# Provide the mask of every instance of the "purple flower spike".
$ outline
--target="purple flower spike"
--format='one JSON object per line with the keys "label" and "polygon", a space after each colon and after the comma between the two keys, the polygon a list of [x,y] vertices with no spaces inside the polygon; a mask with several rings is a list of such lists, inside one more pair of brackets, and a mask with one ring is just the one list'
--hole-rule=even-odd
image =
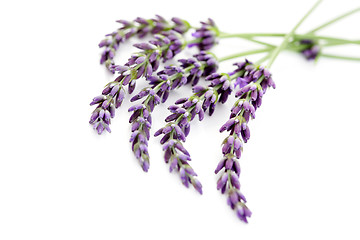
{"label": "purple flower spike", "polygon": [[172,159],[169,169],[171,173],[175,168],[179,172],[181,181],[185,187],[189,187],[191,183],[195,189],[202,195],[202,185],[196,177],[197,175],[193,169],[189,164],[190,159],[191,160],[190,156],[182,144],[178,133],[175,129],[175,126],[173,126],[171,131],[165,134],[163,138],[168,139],[162,143],[165,154],[164,159],[167,164],[171,158]]}
{"label": "purple flower spike", "polygon": [[195,172],[187,162],[191,160],[190,155],[181,142],[186,142],[186,135],[189,133],[190,127],[189,123],[197,113],[196,114],[196,110],[197,101],[192,101],[195,99],[194,97],[189,99],[181,99],[177,101],[178,105],[182,103],[181,107],[171,106],[170,108],[173,113],[166,118],[169,122],[166,126],[162,128],[155,133],[155,136],[163,135],[161,141],[160,141],[163,146],[165,162],[169,162],[169,159],[173,159],[170,165],[170,171],[176,169],[179,171],[181,180],[184,186],[188,187],[191,183],[197,191],[202,195],[202,187],[200,182],[196,178],[197,174]]}
{"label": "purple flower spike", "polygon": [[123,87],[118,82],[114,82],[110,84],[105,88],[107,94],[99,96],[94,98],[90,105],[98,104],[96,108],[91,115],[89,123],[93,125],[94,129],[100,134],[106,129],[110,134],[111,131],[109,126],[111,122],[110,118],[113,118],[115,115],[115,110],[116,106],[120,106],[123,100],[124,92],[125,94]]}
{"label": "purple flower spike", "polygon": [[196,30],[192,35],[192,36],[199,41],[196,42],[188,46],[196,46],[201,50],[208,50],[218,43],[217,35],[218,36],[219,35],[219,31],[214,22],[212,19],[208,19],[208,21],[206,22],[201,22],[201,27]]}
{"label": "purple flower spike", "polygon": [[200,78],[201,77],[205,77],[215,72],[217,72],[216,71],[218,67],[218,63],[215,57],[211,54],[204,51],[202,51],[198,54],[194,55],[195,59],[189,58],[191,59],[180,59],[179,61],[181,64],[181,68],[185,69],[189,67],[193,67],[192,68],[189,75],[188,75],[186,79],[187,83],[192,82],[193,86],[197,84]]}
{"label": "purple flower spike", "polygon": [[[128,85],[128,91],[130,95],[135,90],[136,84],[136,80],[142,77],[146,77],[150,82],[153,87],[161,82],[161,89],[156,93],[158,96],[153,95],[153,100],[148,102],[148,109],[142,113],[148,115],[159,102],[160,96],[162,102],[166,102],[170,90],[183,85],[187,83],[185,73],[183,69],[171,66],[166,67],[163,71],[159,72],[158,76],[152,76],[153,72],[157,70],[161,59],[165,61],[173,57],[181,51],[185,46],[185,44],[180,33],[170,30],[172,31],[163,32],[155,35],[155,40],[150,40],[149,43],[142,43],[134,45],[143,51],[132,55],[124,66],[117,66],[120,75],[112,82],[108,84],[102,92],[102,96],[97,97],[90,103],[93,105],[98,103],[101,108],[106,109],[111,112],[111,117],[113,118],[115,114],[114,109],[120,107],[124,98],[125,94],[124,86]],[[104,129],[110,131],[109,125],[111,121],[107,121],[108,123],[97,124],[97,130],[100,135]],[[148,93],[140,93],[131,100],[135,100],[144,97]],[[94,115],[93,113],[90,123],[93,124],[100,121],[99,119],[93,121]],[[190,74],[191,69],[195,69],[195,65],[186,70],[186,74]],[[143,22],[146,20],[141,19],[137,19],[137,22]],[[207,66],[205,62],[201,62],[205,67]],[[172,52],[171,57],[167,52]],[[171,80],[165,81],[164,79],[168,78]]]}
{"label": "purple flower spike", "polygon": [[[102,53],[100,62],[101,64],[105,63],[105,65],[109,71],[113,73],[121,71],[121,67],[115,64],[113,60],[116,51],[122,43],[131,38],[135,36],[141,38],[145,37],[148,33],[157,34],[166,31],[173,30],[179,34],[183,34],[187,32],[190,28],[190,24],[184,20],[177,18],[173,18],[171,22],[158,15],[157,14],[155,18],[151,19],[136,18],[134,21],[118,20],[122,27],[112,33],[106,35],[106,38],[102,40],[99,44],[99,48],[105,48],[104,52]],[[138,46],[143,50],[148,50],[152,48],[152,46],[145,43]]]}
{"label": "purple flower spike", "polygon": [[[224,194],[225,192],[228,196],[228,203],[231,208],[235,210],[239,219],[247,223],[247,218],[251,216],[251,212],[245,204],[246,200],[240,191],[240,184],[239,180],[240,172],[240,165],[238,160],[240,159],[243,148],[243,142],[247,142],[250,138],[250,131],[248,125],[250,117],[254,118],[256,109],[261,106],[261,100],[268,87],[275,87],[275,85],[268,70],[258,66],[255,66],[246,60],[245,62],[234,64],[239,68],[230,75],[236,76],[238,83],[236,85],[240,87],[235,96],[238,98],[231,110],[230,119],[220,128],[220,132],[227,130],[229,132],[229,136],[223,141],[223,146],[222,151],[224,156],[215,170],[216,175],[220,173],[217,187]],[[209,80],[213,81],[217,78],[210,78]]]}
{"label": "purple flower spike", "polygon": [[309,60],[314,60],[319,56],[320,50],[321,50],[319,45],[316,41],[308,39],[303,39],[299,41],[298,44],[304,48],[301,51],[301,52],[306,59]]}

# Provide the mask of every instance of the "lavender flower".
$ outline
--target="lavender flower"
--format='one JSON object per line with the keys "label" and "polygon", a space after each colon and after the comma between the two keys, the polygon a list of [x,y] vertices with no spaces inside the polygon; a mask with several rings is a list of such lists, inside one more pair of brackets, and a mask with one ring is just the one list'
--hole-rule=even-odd
{"label": "lavender flower", "polygon": [[123,26],[116,31],[112,33],[106,35],[106,38],[102,40],[99,44],[100,48],[104,47],[105,48],[101,56],[100,62],[101,64],[105,63],[106,67],[110,72],[115,73],[117,70],[118,65],[115,65],[113,59],[118,48],[120,44],[124,42],[128,39],[134,36],[141,38],[145,37],[148,33],[155,34],[165,31],[173,30],[181,34],[185,33],[189,30],[190,26],[188,22],[184,20],[177,18],[172,18],[172,23],[167,21],[162,17],[156,14],[156,17],[152,19],[146,19],[138,17],[134,21],[118,20],[117,22],[121,23]]}
{"label": "lavender flower", "polygon": [[207,22],[201,22],[201,27],[197,29],[196,30],[192,35],[198,41],[196,41],[189,46],[196,46],[201,50],[207,50],[211,48],[218,43],[219,30],[216,26],[214,21],[213,20],[209,18]]}
{"label": "lavender flower", "polygon": [[180,177],[182,182],[184,186],[189,187],[189,184],[192,184],[195,189],[202,195],[202,186],[200,182],[196,177],[197,175],[193,169],[189,164],[189,162],[191,159],[189,154],[183,146],[180,140],[185,139],[185,134],[180,127],[176,124],[172,124],[165,127],[159,130],[155,133],[155,137],[161,134],[165,134],[161,141],[163,145],[163,149],[165,152],[165,162],[171,164],[169,169],[171,173],[175,168],[180,173]]}
{"label": "lavender flower", "polygon": [[185,69],[189,67],[191,67],[190,73],[187,77],[187,83],[191,81],[193,86],[197,85],[198,81],[199,81],[200,77],[206,77],[210,75],[211,74],[216,72],[218,68],[218,63],[215,56],[212,54],[208,52],[202,51],[200,51],[200,53],[194,55],[195,59],[192,58],[188,59],[182,59],[178,61],[181,63],[181,68]]}
{"label": "lavender flower", "polygon": [[248,125],[250,117],[255,118],[255,110],[260,107],[262,102],[262,98],[269,86],[275,88],[275,84],[272,79],[270,73],[265,69],[261,67],[255,66],[251,63],[247,61],[237,64],[242,74],[237,78],[238,84],[242,87],[236,93],[237,100],[231,110],[230,119],[220,128],[220,132],[226,131],[230,132],[229,136],[224,139],[223,143],[222,152],[224,156],[215,170],[216,175],[221,171],[217,184],[217,189],[228,195],[228,203],[232,209],[236,210],[238,216],[242,221],[247,222],[247,217],[251,217],[251,212],[245,204],[246,200],[244,196],[240,191],[240,184],[239,180],[240,172],[240,165],[237,159],[240,159],[243,148],[243,142],[247,142],[250,137],[250,131]]}
{"label": "lavender flower", "polygon": [[[194,87],[195,94],[189,98],[181,98],[174,103],[178,105],[173,105],[168,108],[172,113],[164,120],[169,123],[157,131],[154,135],[155,136],[163,135],[160,142],[163,146],[165,163],[170,163],[170,172],[176,167],[179,171],[182,182],[187,188],[191,182],[197,190],[202,194],[200,182],[194,180],[196,174],[187,162],[191,160],[190,155],[181,142],[186,142],[186,137],[189,133],[190,129],[190,122],[198,115],[200,122],[204,117],[204,113],[205,111],[202,106],[202,101],[203,103],[206,95],[206,99],[211,99],[213,93],[211,89],[207,89],[199,86]],[[198,182],[199,184],[193,184]]]}
{"label": "lavender flower", "polygon": [[135,80],[141,77],[150,77],[158,68],[162,58],[164,62],[172,58],[184,48],[186,43],[185,43],[180,34],[174,31],[169,31],[155,35],[155,40],[151,40],[149,43],[143,43],[135,44],[134,46],[142,50],[142,51],[133,55],[124,66],[118,66],[117,70],[120,75],[113,81],[106,85],[105,89],[103,91],[101,96],[94,98],[90,105],[98,104],[90,119],[90,124],[93,124],[95,129],[101,134],[105,128],[110,132],[109,123],[110,125],[110,119],[104,117],[101,110],[107,111],[111,112],[110,116],[112,119],[115,115],[114,109],[120,107],[124,98],[125,93],[124,86],[128,85],[128,91],[130,95],[133,92],[136,84]]}
{"label": "lavender flower", "polygon": [[305,39],[303,39],[299,41],[299,45],[304,48],[302,48],[301,52],[303,55],[307,60],[315,60],[318,56],[320,52],[320,47],[317,42],[313,41],[315,40]]}
{"label": "lavender flower", "polygon": [[[217,62],[213,55],[202,52],[193,56],[196,58],[184,59],[178,60],[182,63],[180,67],[172,66],[167,66],[155,76],[148,77],[151,87],[145,88],[131,99],[132,102],[137,100],[144,99],[141,105],[135,105],[130,107],[129,111],[134,111],[130,118],[130,123],[132,123],[132,127],[131,129],[133,133],[130,139],[132,143],[132,149],[136,157],[139,161],[144,171],[147,171],[149,166],[149,155],[147,147],[149,138],[149,131],[151,127],[151,115],[156,105],[167,100],[170,91],[174,89],[190,83],[195,84],[198,82],[199,77],[216,71],[217,67]],[[201,190],[201,188],[197,180],[192,177],[183,177],[183,179],[187,179],[192,183],[194,182],[195,186]],[[183,161],[181,164],[187,165]],[[190,168],[188,166],[184,168]]]}
{"label": "lavender flower", "polygon": [[[134,97],[139,98],[147,97],[142,104],[136,105],[129,108],[129,112],[133,112],[130,118],[129,122],[132,123],[132,134],[130,138],[130,142],[132,142],[132,150],[139,161],[144,171],[147,172],[149,167],[149,159],[148,148],[147,148],[150,135],[149,130],[150,130],[152,121],[150,113],[155,105],[157,105],[160,101],[160,96],[156,95],[153,89],[147,88],[142,91]],[[131,100],[134,101],[134,98]]]}

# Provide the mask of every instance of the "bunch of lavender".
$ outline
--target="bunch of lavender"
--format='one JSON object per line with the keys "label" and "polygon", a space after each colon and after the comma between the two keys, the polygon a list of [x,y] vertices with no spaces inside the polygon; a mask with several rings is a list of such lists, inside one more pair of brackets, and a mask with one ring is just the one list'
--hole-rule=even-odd
{"label": "bunch of lavender", "polygon": [[166,31],[173,30],[181,34],[186,33],[190,28],[190,24],[186,21],[175,17],[171,19],[172,23],[168,22],[167,20],[157,14],[156,17],[151,19],[146,19],[139,17],[133,21],[121,20],[116,21],[122,24],[122,27],[118,29],[118,30],[106,35],[106,38],[99,43],[99,48],[105,48],[101,56],[100,63],[101,64],[105,63],[105,65],[110,72],[115,73],[118,66],[114,63],[113,59],[115,55],[116,51],[119,47],[121,43],[130,38],[136,36],[140,38],[144,37],[149,33],[153,34],[157,34]]}
{"label": "bunch of lavender", "polygon": [[[149,167],[148,141],[150,137],[149,132],[151,125],[151,114],[153,111],[155,106],[161,102],[164,103],[167,99],[170,91],[180,87],[186,84],[191,84],[196,85],[200,77],[209,75],[217,70],[218,65],[214,56],[205,52],[200,52],[199,54],[195,54],[193,58],[178,60],[181,64],[180,67],[172,66],[166,66],[164,70],[158,72],[157,76],[152,76],[147,78],[150,83],[150,87],[145,88],[132,98],[131,101],[132,102],[145,98],[141,104],[134,105],[128,109],[133,112],[129,121],[132,125],[131,131],[133,132],[130,141],[132,144],[132,150],[139,161],[144,171],[147,172]],[[192,182],[201,193],[201,187],[194,178]],[[182,166],[186,169],[190,169],[190,166],[183,159]],[[170,169],[171,171],[174,167],[173,165]],[[177,145],[180,146],[181,142]],[[179,164],[179,170],[181,168]],[[184,182],[185,185],[188,182]]]}
{"label": "bunch of lavender", "polygon": [[90,105],[98,104],[96,108],[93,112],[90,119],[90,124],[94,124],[94,129],[96,129],[100,135],[105,129],[110,132],[110,118],[114,117],[115,113],[114,109],[120,107],[124,98],[125,92],[124,88],[127,84],[129,95],[134,91],[136,82],[135,80],[141,77],[149,77],[158,69],[161,58],[164,62],[172,58],[177,54],[186,46],[186,43],[180,34],[174,31],[168,31],[155,35],[155,40],[150,40],[149,43],[144,43],[134,44],[134,46],[142,50],[141,52],[133,54],[126,64],[123,66],[117,66],[116,70],[120,75],[113,81],[106,85],[100,96],[94,98]]}
{"label": "bunch of lavender", "polygon": [[262,98],[265,93],[267,88],[271,86],[275,89],[275,85],[268,70],[253,64],[250,62],[246,61],[238,64],[239,68],[243,70],[243,75],[238,77],[238,80],[242,86],[235,96],[239,98],[232,107],[230,118],[220,129],[220,133],[226,130],[230,132],[229,136],[224,139],[222,148],[223,158],[219,163],[215,171],[216,175],[221,171],[217,184],[217,189],[228,195],[228,203],[232,209],[236,210],[238,216],[242,221],[247,222],[247,217],[251,217],[251,212],[245,204],[246,200],[244,196],[240,191],[240,184],[239,180],[240,172],[240,165],[237,159],[240,159],[243,148],[243,142],[247,142],[250,137],[250,132],[248,124],[250,118],[255,118],[255,110],[260,107],[262,102]]}
{"label": "bunch of lavender", "polygon": [[[250,118],[255,118],[255,112],[261,105],[263,96],[269,87],[276,87],[268,70],[280,52],[285,49],[302,53],[309,61],[321,56],[352,60],[360,60],[351,57],[323,54],[320,49],[327,46],[354,43],[360,45],[360,41],[356,41],[315,35],[315,32],[335,22],[360,10],[359,8],[338,17],[314,29],[307,34],[295,34],[296,30],[308,15],[313,11],[320,1],[314,6],[289,33],[285,34],[242,33],[238,34],[228,34],[219,31],[214,22],[210,19],[206,22],[201,22],[201,27],[196,29],[193,41],[185,43],[181,35],[191,28],[190,24],[183,20],[173,18],[174,25],[170,24],[158,15],[156,19],[147,20],[139,18],[132,22],[120,21],[124,26],[116,32],[109,35],[110,38],[102,41],[99,46],[106,48],[102,56],[101,64],[105,62],[110,71],[119,73],[119,77],[105,87],[102,95],[93,99],[91,105],[98,104],[89,121],[100,135],[105,129],[110,132],[109,124],[115,113],[115,108],[120,106],[124,98],[125,93],[124,86],[129,85],[129,93],[133,92],[135,87],[135,80],[143,76],[149,81],[149,87],[145,88],[130,100],[135,101],[142,99],[142,103],[130,107],[128,111],[133,112],[130,118],[132,134],[130,140],[134,154],[139,161],[144,171],[148,171],[149,163],[148,143],[152,121],[151,115],[156,105],[166,101],[171,90],[190,83],[194,85],[193,90],[194,94],[188,98],[181,98],[168,108],[171,113],[165,120],[167,124],[156,132],[155,136],[163,135],[160,142],[163,146],[165,162],[170,164],[170,172],[176,169],[179,173],[183,184],[188,188],[191,183],[197,191],[202,195],[202,187],[193,168],[189,164],[191,158],[189,153],[183,145],[190,131],[190,122],[198,115],[199,121],[203,120],[206,110],[212,116],[218,102],[225,103],[236,87],[241,88],[236,93],[237,100],[231,110],[230,119],[220,128],[220,132],[228,131],[229,135],[224,140],[222,146],[223,157],[214,172],[219,175],[217,187],[223,194],[227,194],[227,201],[230,207],[236,211],[237,215],[242,221],[247,222],[247,218],[251,216],[251,212],[246,205],[246,199],[240,191],[240,167],[239,160],[243,150],[243,144],[250,139],[250,131],[248,125]],[[179,60],[181,66],[167,66],[153,77],[153,73],[158,69],[161,58],[164,61],[172,58],[186,46],[196,46],[201,50],[207,50],[217,44],[219,38],[238,37],[266,46],[266,48],[231,55],[218,60],[221,61],[257,53],[269,53],[257,63],[270,59],[266,69],[248,61],[234,64],[237,68],[231,73],[216,73],[217,63],[211,54],[202,52],[194,56],[195,58]],[[148,43],[134,44],[142,51],[133,55],[124,66],[114,64],[113,59],[115,51],[122,41],[136,35],[144,37],[148,32],[155,34],[155,39]],[[278,46],[253,39],[258,36],[267,37],[284,37],[283,42]],[[211,83],[206,87],[197,86],[201,76]]]}

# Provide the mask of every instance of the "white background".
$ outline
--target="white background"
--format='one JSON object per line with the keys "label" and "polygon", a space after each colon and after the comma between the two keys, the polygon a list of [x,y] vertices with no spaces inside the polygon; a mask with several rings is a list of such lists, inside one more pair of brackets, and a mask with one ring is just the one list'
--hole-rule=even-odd
{"label": "white background", "polygon": [[[253,213],[248,225],[240,222],[226,203],[226,198],[216,190],[216,177],[213,172],[221,156],[221,143],[226,134],[220,134],[218,130],[228,117],[232,99],[226,105],[218,107],[213,117],[206,117],[201,123],[194,121],[186,145],[192,156],[192,164],[203,184],[203,195],[182,186],[177,174],[169,174],[157,137],[150,140],[151,165],[149,173],[144,173],[132,154],[128,140],[130,135],[128,97],[112,123],[113,133],[99,136],[89,126],[88,121],[92,108],[88,104],[114,76],[107,73],[99,63],[101,50],[96,46],[104,35],[118,28],[117,19],[133,19],[137,16],[152,17],[157,13],[167,18],[177,16],[188,20],[195,25],[200,20],[212,17],[223,32],[288,32],[312,5],[314,1],[117,1],[3,1],[0,5],[1,34],[0,55],[1,144],[0,161],[0,239],[109,239],[359,239],[360,214],[359,97],[360,79],[359,75],[360,63],[322,58],[318,63],[307,62],[299,55],[283,52],[271,68],[278,89],[268,91],[255,120],[250,123],[251,139],[245,146],[242,158],[241,188]],[[359,6],[359,1],[325,1],[301,27],[298,32],[304,32],[333,17]],[[327,29],[320,34],[353,39],[360,39],[360,13]],[[190,95],[190,86],[173,93],[166,104],[156,107],[152,132],[163,125],[167,107],[180,97]],[[214,51],[220,57],[232,53],[253,49],[257,46],[240,40],[224,40]],[[324,51],[360,57],[360,46],[349,45]],[[123,46],[117,61],[123,64],[134,49],[130,44]],[[220,66],[223,71],[231,70],[231,62]],[[139,89],[145,85],[143,80],[139,80]],[[256,60],[258,56],[248,58]]]}

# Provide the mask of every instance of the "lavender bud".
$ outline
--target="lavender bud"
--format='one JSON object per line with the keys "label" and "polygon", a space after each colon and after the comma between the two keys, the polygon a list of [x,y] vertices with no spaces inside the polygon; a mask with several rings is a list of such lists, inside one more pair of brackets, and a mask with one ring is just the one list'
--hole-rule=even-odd
{"label": "lavender bud", "polygon": [[217,183],[217,188],[218,190],[224,187],[225,186],[228,179],[228,176],[226,172],[221,176],[223,177],[220,177]]}

